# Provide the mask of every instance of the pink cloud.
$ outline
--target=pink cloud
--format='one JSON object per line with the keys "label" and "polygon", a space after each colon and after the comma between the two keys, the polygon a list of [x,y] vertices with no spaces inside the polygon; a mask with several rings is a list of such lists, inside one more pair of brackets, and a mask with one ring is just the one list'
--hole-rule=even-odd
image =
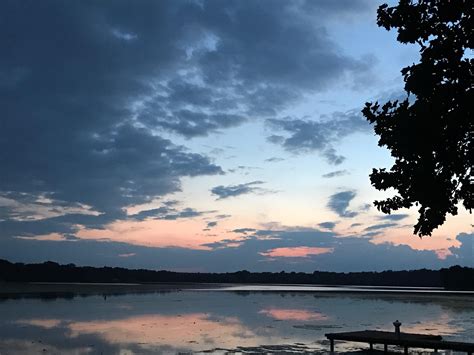
{"label": "pink cloud", "polygon": [[[208,250],[209,248],[201,244],[212,242],[223,238],[209,238],[202,233],[203,221],[192,219],[185,219],[177,221],[171,220],[122,221],[117,221],[107,225],[105,229],[90,229],[82,228],[76,234],[77,238],[98,240],[103,239],[119,242],[124,242],[136,245],[155,247],[179,247],[195,249]],[[220,231],[217,226],[215,230]]]}
{"label": "pink cloud", "polygon": [[267,316],[277,320],[291,320],[300,321],[321,320],[325,320],[329,318],[325,315],[320,313],[302,309],[291,309],[271,308],[267,308],[269,309],[264,309],[259,312],[260,314],[264,314]]}

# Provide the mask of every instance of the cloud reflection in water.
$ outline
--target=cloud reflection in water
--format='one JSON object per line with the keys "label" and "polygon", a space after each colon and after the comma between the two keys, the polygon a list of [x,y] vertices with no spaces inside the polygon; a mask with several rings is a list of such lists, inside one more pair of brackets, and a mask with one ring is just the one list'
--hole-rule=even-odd
{"label": "cloud reflection in water", "polygon": [[[292,292],[244,292],[184,291],[180,292],[110,295],[105,299],[100,295],[69,299],[59,298],[46,301],[34,298],[20,299],[11,299],[0,301],[0,353],[17,354],[29,354],[45,350],[50,353],[75,354],[173,353],[191,351],[232,351],[244,347],[263,350],[262,345],[280,346],[286,349],[303,345],[308,349],[319,351],[327,350],[324,334],[328,332],[367,329],[392,330],[392,321],[397,318],[403,322],[402,330],[423,333],[439,333],[447,339],[467,341],[474,330],[474,301],[473,297],[423,295],[359,294]],[[354,350],[361,345],[348,343],[340,346],[339,350]]]}

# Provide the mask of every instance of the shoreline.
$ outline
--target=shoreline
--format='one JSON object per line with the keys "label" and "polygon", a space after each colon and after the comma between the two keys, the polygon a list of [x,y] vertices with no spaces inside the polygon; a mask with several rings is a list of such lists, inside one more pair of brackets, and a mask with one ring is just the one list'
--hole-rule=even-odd
{"label": "shoreline", "polygon": [[464,290],[445,290],[440,288],[414,287],[398,287],[330,285],[284,284],[238,284],[206,283],[92,283],[62,282],[58,283],[50,282],[0,282],[0,298],[10,298],[42,296],[60,297],[106,295],[117,295],[135,293],[145,293],[190,292],[221,292],[244,293],[294,293],[335,294],[373,295],[388,296],[408,295],[420,297],[442,297],[453,296],[474,297],[474,291]]}

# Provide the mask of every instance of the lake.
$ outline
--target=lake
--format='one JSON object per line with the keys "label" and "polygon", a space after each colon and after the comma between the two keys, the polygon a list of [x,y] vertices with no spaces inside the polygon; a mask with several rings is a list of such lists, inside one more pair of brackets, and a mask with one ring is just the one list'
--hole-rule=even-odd
{"label": "lake", "polygon": [[[369,329],[393,331],[392,322],[398,319],[402,322],[402,331],[442,335],[444,339],[460,341],[474,341],[474,293],[459,294],[427,289],[335,288],[296,286],[245,286],[217,287],[213,285],[162,285],[158,286],[124,285],[37,285],[4,285],[0,293],[0,354],[143,354],[205,352],[215,353],[238,352],[242,353],[269,352],[328,352],[328,346],[324,333]],[[367,348],[367,344],[353,343],[337,343],[336,351],[351,352]]]}

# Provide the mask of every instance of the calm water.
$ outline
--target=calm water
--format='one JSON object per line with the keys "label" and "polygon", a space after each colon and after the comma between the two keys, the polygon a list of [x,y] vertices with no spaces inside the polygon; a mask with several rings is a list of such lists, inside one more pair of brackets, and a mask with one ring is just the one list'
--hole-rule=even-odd
{"label": "calm water", "polygon": [[[312,351],[323,352],[329,350],[324,333],[368,329],[393,330],[392,322],[397,319],[403,322],[402,331],[410,332],[440,334],[446,339],[462,341],[474,341],[474,297],[467,295],[444,295],[433,293],[394,293],[297,292],[300,288],[283,291],[244,287],[225,291],[219,290],[163,290],[141,293],[126,293],[126,286],[122,286],[120,294],[111,294],[105,289],[95,294],[76,296],[70,293],[58,297],[30,295],[22,298],[12,298],[13,294],[0,298],[0,354],[32,354],[36,353],[77,354],[132,354],[198,352],[208,351],[217,353],[234,352],[255,352]],[[368,345],[353,343],[336,344],[337,351],[355,351]]]}

